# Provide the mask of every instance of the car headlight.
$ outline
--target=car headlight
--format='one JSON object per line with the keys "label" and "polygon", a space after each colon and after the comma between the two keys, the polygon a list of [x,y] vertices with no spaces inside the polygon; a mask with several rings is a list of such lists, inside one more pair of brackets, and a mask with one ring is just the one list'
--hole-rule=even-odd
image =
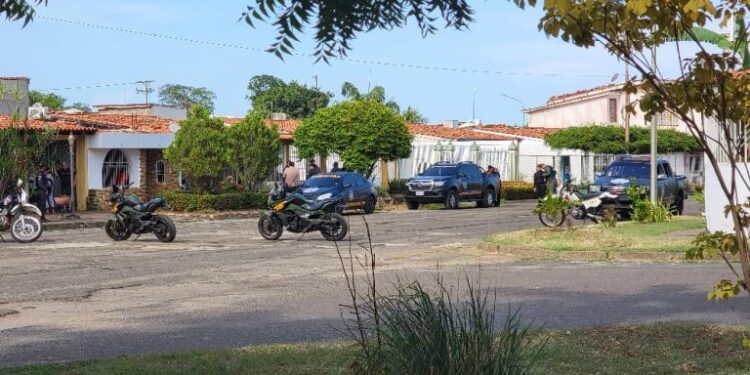
{"label": "car headlight", "polygon": [[332,197],[332,193],[326,193],[317,197],[317,200],[326,200],[331,198]]}
{"label": "car headlight", "polygon": [[435,187],[443,187],[441,186],[445,185],[445,181],[441,180],[437,181],[435,181],[434,184]]}

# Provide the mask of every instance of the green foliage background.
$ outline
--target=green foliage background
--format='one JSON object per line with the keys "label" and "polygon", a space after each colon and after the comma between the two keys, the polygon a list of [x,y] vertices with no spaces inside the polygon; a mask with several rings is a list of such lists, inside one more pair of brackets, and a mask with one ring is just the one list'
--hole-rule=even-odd
{"label": "green foliage background", "polygon": [[[550,146],[557,149],[576,149],[596,153],[610,154],[633,153],[638,154],[650,152],[650,129],[643,127],[630,127],[630,144],[628,148],[624,142],[625,136],[624,127],[612,125],[606,126],[588,125],[590,126],[567,128],[545,136],[545,142]],[[657,132],[658,140],[658,152],[698,152],[702,150],[697,141],[690,135],[669,129],[662,129]]]}
{"label": "green foliage background", "polygon": [[227,129],[230,155],[229,164],[239,175],[241,183],[247,190],[256,191],[260,185],[273,171],[280,161],[281,144],[278,131],[276,126],[269,127],[264,124],[264,120],[259,113],[251,113],[238,124]]}
{"label": "green foliage background", "polygon": [[360,173],[369,178],[380,160],[390,161],[405,158],[410,155],[412,138],[405,121],[399,114],[385,104],[374,101],[354,101],[343,102],[331,107],[318,110],[313,116],[305,120],[295,131],[294,142],[301,156],[307,158],[316,155],[329,155],[335,153],[341,156],[346,168]]}
{"label": "green foliage background", "polygon": [[253,111],[262,113],[267,115],[273,112],[282,112],[296,119],[302,119],[313,115],[317,109],[325,107],[329,104],[332,94],[315,88],[300,84],[294,81],[288,83],[272,75],[258,75],[251,78],[248,84],[248,92],[247,99],[251,101]]}

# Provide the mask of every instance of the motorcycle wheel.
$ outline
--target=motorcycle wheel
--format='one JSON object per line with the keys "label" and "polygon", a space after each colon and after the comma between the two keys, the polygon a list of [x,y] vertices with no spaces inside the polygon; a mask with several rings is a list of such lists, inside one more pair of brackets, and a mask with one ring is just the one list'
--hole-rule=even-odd
{"label": "motorcycle wheel", "polygon": [[14,239],[15,240],[20,243],[28,243],[36,241],[41,236],[43,229],[40,218],[35,215],[23,215],[14,219],[11,225],[11,234]]}
{"label": "motorcycle wheel", "polygon": [[281,222],[277,217],[271,216],[262,216],[258,222],[258,228],[261,236],[268,240],[276,240],[282,236],[283,230],[283,226]]}
{"label": "motorcycle wheel", "polygon": [[153,220],[154,222],[153,227],[153,231],[158,240],[165,243],[171,242],[175,239],[176,235],[176,228],[173,222],[169,217],[161,215],[155,215]]}
{"label": "motorcycle wheel", "polygon": [[332,213],[328,215],[327,223],[322,224],[321,233],[326,240],[333,241],[339,241],[345,238],[348,232],[348,224],[343,216],[337,213]]}
{"label": "motorcycle wheel", "polygon": [[566,215],[566,211],[561,211],[555,214],[539,213],[538,217],[540,221],[544,226],[549,227],[558,227],[562,225],[565,219]]}
{"label": "motorcycle wheel", "polygon": [[132,233],[131,229],[126,225],[113,219],[109,219],[105,225],[105,231],[108,236],[115,241],[123,241],[129,239]]}

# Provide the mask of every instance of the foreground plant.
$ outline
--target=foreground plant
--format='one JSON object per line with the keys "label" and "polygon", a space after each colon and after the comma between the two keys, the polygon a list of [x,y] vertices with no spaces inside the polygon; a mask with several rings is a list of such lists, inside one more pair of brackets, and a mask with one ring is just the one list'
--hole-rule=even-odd
{"label": "foreground plant", "polygon": [[[495,318],[496,298],[490,299],[489,291],[477,287],[467,276],[465,293],[461,293],[460,285],[454,289],[438,277],[436,291],[430,291],[417,281],[393,284],[394,292],[386,295],[380,292],[376,279],[376,260],[367,222],[364,217],[368,242],[359,245],[365,252],[355,255],[350,241],[346,254],[337,246],[337,250],[352,302],[346,309],[352,314],[346,325],[348,333],[355,339],[359,350],[352,368],[359,374],[466,374],[521,375],[532,373],[532,369],[539,359],[546,342],[538,330],[522,324],[518,310],[509,313],[498,330]],[[366,284],[363,291],[358,290],[357,269],[364,270]]]}

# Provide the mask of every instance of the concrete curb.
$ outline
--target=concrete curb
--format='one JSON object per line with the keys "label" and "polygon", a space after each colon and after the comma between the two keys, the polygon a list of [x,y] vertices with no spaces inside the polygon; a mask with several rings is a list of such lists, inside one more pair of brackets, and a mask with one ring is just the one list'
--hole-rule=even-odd
{"label": "concrete curb", "polygon": [[[206,213],[166,213],[166,215],[172,218],[178,223],[182,222],[205,221],[240,219],[260,218],[260,213],[256,211],[248,212],[228,212]],[[103,228],[106,223],[106,219],[100,219],[96,220],[76,220],[57,222],[47,222],[43,224],[45,231],[65,230],[74,229],[80,229]]]}
{"label": "concrete curb", "polygon": [[[595,251],[568,251],[562,252],[534,249],[515,249],[485,242],[481,242],[477,247],[481,250],[502,253],[524,257],[531,257],[550,260],[613,261],[645,261],[668,262],[688,262],[685,258],[685,253],[641,252],[617,252]],[[703,262],[711,262],[711,260],[704,260]]]}

